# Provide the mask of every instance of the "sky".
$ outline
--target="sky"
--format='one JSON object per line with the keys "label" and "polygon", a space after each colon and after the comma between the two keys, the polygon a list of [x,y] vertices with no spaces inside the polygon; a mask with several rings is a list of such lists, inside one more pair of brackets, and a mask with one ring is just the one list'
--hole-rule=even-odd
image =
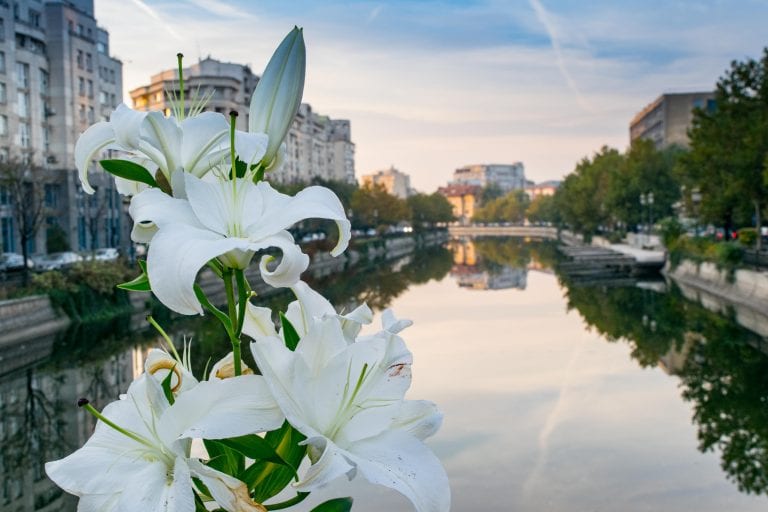
{"label": "sky", "polygon": [[528,180],[560,179],[572,171],[578,161],[607,145],[624,150],[628,145],[628,123],[634,115],[663,92],[711,90],[733,60],[757,59],[768,42],[768,0],[646,0],[642,1],[510,0],[277,1],[170,0],[95,0],[95,19],[111,33],[111,53],[123,61],[125,102],[131,89],[149,83],[150,75],[175,66],[175,53],[183,52],[188,64],[206,57],[249,65],[259,75],[282,38],[296,25],[303,27],[308,52],[304,99],[319,113],[350,120],[356,151],[356,176],[392,166],[410,175],[413,187],[429,193],[450,180],[453,170],[466,164],[523,162]]}

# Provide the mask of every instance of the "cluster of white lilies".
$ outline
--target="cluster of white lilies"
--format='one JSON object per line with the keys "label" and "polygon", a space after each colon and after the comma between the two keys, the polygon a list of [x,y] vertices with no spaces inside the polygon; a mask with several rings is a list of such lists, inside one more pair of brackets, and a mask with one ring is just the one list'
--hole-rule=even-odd
{"label": "cluster of white lilies", "polygon": [[[248,133],[234,130],[234,117],[185,107],[181,55],[178,60],[181,96],[172,117],[158,112],[136,112],[121,104],[108,122],[97,123],[81,135],[75,153],[84,190],[91,191],[87,172],[92,158],[104,149],[119,149],[126,158],[101,161],[102,167],[114,175],[120,190],[131,197],[130,212],[134,220],[133,240],[150,244],[141,276],[122,287],[131,290],[150,290],[169,308],[181,314],[213,314],[225,327],[233,350],[200,378],[193,376],[186,351],[180,356],[160,326],[154,324],[168,342],[169,352],[153,348],[145,363],[145,370],[120,399],[97,412],[84,398],[78,404],[98,418],[94,434],[84,446],[66,458],[45,464],[49,477],[66,491],[80,497],[79,512],[114,511],[198,512],[222,509],[231,512],[276,510],[296,505],[314,490],[344,475],[391,487],[408,497],[419,512],[444,512],[450,508],[449,482],[439,461],[421,441],[437,431],[443,418],[432,402],[403,399],[411,380],[411,355],[398,333],[411,324],[385,310],[380,332],[361,337],[361,325],[372,323],[372,311],[365,305],[343,315],[299,278],[310,262],[286,228],[306,218],[329,218],[338,224],[339,240],[332,255],[345,251],[351,228],[338,197],[324,187],[308,187],[293,197],[278,193],[263,178],[265,173],[280,168],[285,153],[284,138],[298,108],[304,85],[305,49],[301,30],[296,28],[279,44],[252,97]],[[253,295],[244,273],[256,252],[272,248],[280,250],[280,260],[265,254],[258,263],[261,276],[270,286],[290,288],[297,298],[279,318],[277,329],[272,310],[251,304]],[[217,309],[194,281],[203,266],[211,268],[223,281],[229,302],[225,310]],[[350,510],[352,500],[340,498],[317,506],[314,511]],[[248,339],[256,367],[250,370],[241,358],[241,339]]]}

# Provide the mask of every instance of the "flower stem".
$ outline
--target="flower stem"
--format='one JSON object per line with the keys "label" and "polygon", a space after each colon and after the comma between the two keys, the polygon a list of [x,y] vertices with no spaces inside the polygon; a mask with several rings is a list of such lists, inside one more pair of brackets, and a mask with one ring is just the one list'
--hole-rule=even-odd
{"label": "flower stem", "polygon": [[232,328],[229,332],[233,349],[233,353],[235,376],[241,375],[241,355],[239,334],[238,319],[232,279],[233,270],[228,268],[223,271],[223,276],[228,306],[228,313]]}
{"label": "flower stem", "polygon": [[247,304],[248,299],[250,295],[250,289],[244,275],[244,271],[240,269],[235,269],[234,273],[238,292],[238,314],[235,332],[239,339],[242,331]]}
{"label": "flower stem", "polygon": [[183,54],[178,52],[177,57],[178,70],[179,78],[180,96],[179,94],[180,101],[179,120],[184,120],[185,116],[185,97],[184,86],[183,67],[182,63],[183,59]]}
{"label": "flower stem", "polygon": [[117,425],[103,415],[92,406],[87,399],[80,399],[78,402],[78,406],[83,408],[97,419],[115,430],[139,443],[154,449],[155,448],[149,441],[138,435]]}
{"label": "flower stem", "polygon": [[147,320],[159,333],[163,337],[177,361],[181,362],[182,360],[177,351],[173,342],[169,336],[164,330],[157,322],[152,316],[148,316]]}
{"label": "flower stem", "polygon": [[264,505],[267,510],[277,510],[284,509],[299,503],[305,499],[311,493],[305,492],[299,492],[296,496],[288,500],[274,504]]}

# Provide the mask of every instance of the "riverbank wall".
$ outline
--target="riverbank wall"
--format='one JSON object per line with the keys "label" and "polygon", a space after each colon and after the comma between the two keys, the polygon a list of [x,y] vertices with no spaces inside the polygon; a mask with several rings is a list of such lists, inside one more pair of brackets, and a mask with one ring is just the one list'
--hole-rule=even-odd
{"label": "riverbank wall", "polygon": [[677,266],[666,265],[663,272],[667,278],[676,284],[686,298],[700,304],[711,311],[723,314],[733,314],[737,323],[763,337],[768,337],[768,272],[743,269],[732,271],[720,269],[713,263],[699,263],[684,259]]}
{"label": "riverbank wall", "polygon": [[[2,369],[5,362],[13,359],[15,367],[22,361],[40,354],[48,354],[55,338],[54,334],[67,328],[74,321],[61,311],[57,311],[47,295],[38,295],[0,301],[0,374],[4,373]],[[450,238],[446,229],[396,237],[376,238],[354,241],[345,253],[333,258],[327,250],[311,250],[311,262],[307,273],[318,278],[341,272],[354,265],[397,259],[413,253],[422,247],[429,247],[444,243]],[[132,305],[131,328],[139,328],[146,323],[146,317],[151,311],[154,300],[149,292],[130,292],[129,297]],[[221,280],[209,269],[205,268],[199,273],[198,282],[213,304],[222,305],[226,303],[226,294]],[[263,297],[280,291],[264,284],[254,261],[247,273],[248,279],[256,293]],[[43,343],[47,346],[30,346],[29,343]]]}

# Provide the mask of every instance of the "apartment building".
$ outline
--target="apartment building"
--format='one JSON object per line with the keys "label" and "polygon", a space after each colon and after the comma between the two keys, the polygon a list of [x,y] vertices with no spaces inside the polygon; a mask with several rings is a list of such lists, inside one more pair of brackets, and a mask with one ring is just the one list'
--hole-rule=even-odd
{"label": "apartment building", "polygon": [[[268,175],[268,179],[283,183],[309,182],[316,178],[355,183],[354,153],[355,147],[351,139],[351,126],[349,120],[334,119],[314,112],[310,104],[302,103],[286,137],[286,160],[280,170]],[[225,115],[234,110],[238,112],[237,128],[247,130],[250,101],[254,89],[259,79],[248,66],[234,63],[221,62],[209,56],[195,64],[183,68],[186,102],[205,101],[204,110],[219,112]],[[150,77],[150,84],[133,89],[130,93],[134,107],[139,110],[159,110],[171,113],[173,100],[180,96],[178,69],[168,69]]]}

